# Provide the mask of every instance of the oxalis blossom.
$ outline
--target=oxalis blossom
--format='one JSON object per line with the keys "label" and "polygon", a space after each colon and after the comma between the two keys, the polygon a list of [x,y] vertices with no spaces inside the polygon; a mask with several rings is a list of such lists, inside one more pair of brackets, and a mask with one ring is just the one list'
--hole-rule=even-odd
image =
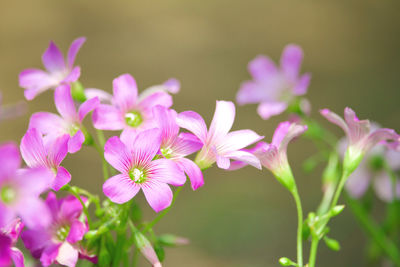
{"label": "oxalis blossom", "polygon": [[64,135],[58,138],[43,140],[41,135],[37,129],[33,128],[27,131],[21,141],[20,148],[22,156],[27,165],[32,168],[35,167],[41,167],[46,168],[51,171],[52,175],[52,189],[57,191],[71,180],[71,174],[63,167],[59,165],[68,153],[68,145],[69,135]]}
{"label": "oxalis blossom", "polygon": [[255,167],[261,169],[261,165],[257,157],[250,153],[240,150],[264,138],[251,130],[241,130],[230,132],[235,116],[235,107],[233,103],[229,101],[217,101],[214,116],[209,129],[209,131],[202,117],[197,113],[193,111],[186,111],[179,114],[177,120],[179,126],[190,131],[199,138],[203,145],[195,160],[196,164],[202,169],[208,168],[216,161],[219,168],[226,169],[230,168],[230,159],[242,161]]}
{"label": "oxalis blossom", "polygon": [[58,138],[64,135],[69,135],[70,137],[68,141],[68,153],[74,153],[80,150],[82,145],[85,140],[85,136],[82,129],[83,129],[82,122],[85,116],[100,104],[98,97],[87,100],[80,106],[77,113],[74,102],[71,95],[71,89],[69,85],[61,85],[56,88],[54,96],[56,107],[61,116],[47,112],[39,112],[32,115],[30,119],[29,128],[35,128],[42,134],[51,139]]}
{"label": "oxalis blossom", "polygon": [[104,183],[103,188],[104,194],[112,201],[119,204],[127,202],[131,199],[142,189],[145,196],[150,206],[157,212],[166,208],[171,204],[172,198],[172,192],[168,184],[175,186],[180,186],[184,184],[186,180],[186,176],[176,163],[167,159],[154,159],[160,148],[161,140],[160,131],[157,129],[151,129],[136,133],[130,132],[124,136],[121,141],[117,136],[113,137],[108,140],[105,145],[105,160],[121,173],[113,176]]}
{"label": "oxalis blossom", "polygon": [[1,145],[0,150],[0,228],[9,224],[17,216],[21,217],[26,225],[29,227],[47,226],[50,221],[50,215],[45,205],[39,197],[40,194],[49,189],[51,182],[51,174],[47,169],[43,168],[19,169],[21,163],[21,159],[19,154],[18,147],[12,143]]}
{"label": "oxalis blossom", "polygon": [[348,146],[344,156],[343,165],[345,172],[346,170],[349,176],[357,167],[367,152],[377,144],[381,142],[392,141],[396,141],[399,139],[399,135],[392,129],[381,128],[371,132],[371,123],[367,120],[359,120],[354,111],[350,108],[346,107],[344,111],[344,120],[336,114],[327,109],[320,110],[320,112],[326,119],[342,128],[344,131],[348,139]]}
{"label": "oxalis blossom", "polygon": [[155,122],[153,118],[152,108],[157,105],[168,107],[172,106],[172,97],[167,93],[163,91],[157,91],[142,99],[138,99],[138,92],[136,82],[132,76],[128,74],[124,74],[113,80],[113,90],[112,105],[102,104],[97,107],[93,113],[93,122],[95,128],[103,130],[126,130],[139,131],[147,129],[155,128]]}
{"label": "oxalis blossom", "polygon": [[68,51],[66,62],[65,63],[64,58],[58,47],[52,42],[50,42],[49,46],[42,56],[42,61],[47,71],[45,71],[38,69],[27,69],[21,72],[19,76],[19,85],[25,89],[24,93],[26,100],[32,100],[39,94],[49,89],[54,88],[64,83],[71,83],[77,81],[80,75],[80,66],[74,66],[74,61],[79,50],[85,41],[85,38],[81,37],[73,41]]}
{"label": "oxalis blossom", "polygon": [[25,246],[35,258],[39,258],[43,266],[49,266],[54,263],[56,263],[70,267],[74,267],[76,265],[79,255],[79,246],[78,242],[82,240],[84,235],[89,230],[86,224],[79,219],[82,213],[82,206],[79,200],[73,196],[68,196],[57,200],[55,193],[50,192],[46,199],[46,204],[51,212],[52,218],[49,227],[31,229],[23,231],[21,237]]}
{"label": "oxalis blossom", "polygon": [[179,127],[176,121],[177,114],[174,110],[170,110],[161,106],[156,106],[153,110],[155,120],[156,120],[161,133],[161,142],[160,149],[161,153],[165,158],[175,162],[189,177],[193,190],[195,190],[204,184],[203,175],[200,169],[192,160],[185,158],[187,156],[201,149],[203,145],[197,137],[189,133],[183,133],[179,134]]}
{"label": "oxalis blossom", "polygon": [[18,217],[6,226],[0,229],[0,266],[4,267],[11,266],[13,261],[15,267],[24,267],[24,257],[21,251],[17,248],[15,246],[17,242],[24,225]]}
{"label": "oxalis blossom", "polygon": [[248,69],[253,79],[252,81],[247,81],[242,84],[237,94],[236,99],[239,105],[260,103],[258,107],[258,113],[263,119],[267,119],[273,116],[278,115],[287,109],[296,96],[304,95],[307,91],[311,79],[311,75],[307,73],[302,75],[299,74],[303,56],[303,51],[299,46],[291,44],[285,47],[280,60],[280,67],[277,67],[271,59],[265,56],[261,55],[257,57],[249,63]]}

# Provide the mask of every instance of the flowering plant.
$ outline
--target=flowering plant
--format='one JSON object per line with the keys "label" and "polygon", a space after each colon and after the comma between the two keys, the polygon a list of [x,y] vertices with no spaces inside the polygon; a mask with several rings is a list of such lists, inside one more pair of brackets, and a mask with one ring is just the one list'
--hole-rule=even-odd
{"label": "flowering plant", "polygon": [[[400,188],[396,172],[399,168],[399,136],[394,130],[375,127],[372,132],[369,120],[359,120],[352,109],[345,108],[344,119],[326,108],[319,112],[329,121],[341,127],[347,136],[342,142],[310,117],[310,103],[304,97],[310,84],[311,74],[299,74],[304,53],[298,45],[288,45],[284,50],[279,68],[267,57],[261,55],[249,63],[249,70],[254,80],[242,83],[236,100],[240,104],[259,103],[258,113],[264,120],[287,111],[291,119],[278,125],[270,143],[261,141],[264,137],[249,129],[232,131],[236,110],[232,101],[217,101],[213,119],[208,127],[202,116],[194,111],[178,112],[171,108],[173,103],[172,95],[180,91],[180,83],[175,78],[146,89],[139,94],[135,79],[129,74],[123,74],[113,80],[113,95],[100,89],[86,88],[79,82],[80,66],[74,66],[76,56],[86,38],[78,38],[71,44],[66,61],[57,46],[52,41],[42,58],[46,71],[35,69],[24,70],[19,76],[20,86],[24,88],[26,100],[31,100],[47,90],[54,90],[54,103],[59,114],[39,112],[33,114],[19,147],[11,142],[0,145],[0,266],[26,266],[25,256],[35,258],[43,267],[56,263],[71,267],[76,266],[79,260],[85,260],[99,266],[136,266],[140,254],[153,266],[161,266],[165,256],[164,247],[188,244],[188,239],[169,234],[157,235],[153,228],[167,213],[176,200],[181,189],[188,182],[194,192],[205,185],[203,172],[215,164],[220,169],[233,171],[248,165],[261,169],[267,168],[293,197],[297,208],[298,219],[297,236],[297,260],[284,257],[278,260],[282,266],[314,267],[316,263],[317,249],[321,239],[333,250],[339,250],[339,242],[329,237],[329,221],[343,210],[344,205],[338,205],[343,189],[347,189],[348,204],[365,229],[372,243],[380,249],[375,260],[386,259],[400,267],[400,252],[394,241],[390,238],[395,229],[384,230],[373,220],[361,201],[372,180],[378,196],[396,209],[399,205]],[[322,178],[324,195],[316,211],[310,213],[304,218],[300,195],[287,155],[288,144],[301,136],[307,137],[322,150],[306,162],[309,171],[316,165],[315,158],[327,163]],[[62,160],[79,151],[85,146],[98,150],[104,176],[103,197],[96,196],[87,190],[71,184],[72,175],[62,164]],[[141,190],[147,202],[157,215],[151,222],[143,221],[136,199]],[[23,106],[17,105],[12,113],[0,112],[1,119],[17,116]],[[307,239],[311,241],[310,255],[306,261],[302,247]],[[104,131],[110,131],[113,136],[106,140]],[[20,237],[24,247],[22,251],[17,248]],[[91,112],[92,123],[83,123]],[[65,197],[58,196],[61,191],[67,192]],[[396,218],[389,222],[395,224],[400,220]],[[27,164],[21,168],[21,159]]]}

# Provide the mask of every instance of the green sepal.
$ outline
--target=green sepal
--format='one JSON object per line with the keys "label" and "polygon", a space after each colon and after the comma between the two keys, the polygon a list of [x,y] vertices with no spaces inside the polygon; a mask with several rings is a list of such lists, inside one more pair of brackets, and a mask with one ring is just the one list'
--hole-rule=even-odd
{"label": "green sepal", "polygon": [[163,262],[165,258],[165,252],[164,248],[160,242],[156,242],[154,245],[154,249],[157,256],[160,262]]}
{"label": "green sepal", "polygon": [[71,94],[73,99],[79,102],[83,102],[87,99],[85,95],[84,90],[85,89],[83,85],[78,81],[71,83]]}
{"label": "green sepal", "polygon": [[288,258],[286,257],[281,257],[279,260],[280,265],[283,266],[298,266],[297,264]]}
{"label": "green sepal", "polygon": [[335,251],[339,251],[341,247],[340,246],[339,242],[337,240],[330,238],[326,236],[323,237],[324,241],[328,248],[330,248],[330,249]]}

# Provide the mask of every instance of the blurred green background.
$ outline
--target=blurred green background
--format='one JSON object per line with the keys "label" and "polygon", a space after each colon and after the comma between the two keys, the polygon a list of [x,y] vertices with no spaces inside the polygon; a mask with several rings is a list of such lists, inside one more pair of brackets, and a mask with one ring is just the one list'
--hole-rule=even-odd
{"label": "blurred green background", "polygon": [[[354,108],[360,117],[378,121],[381,125],[400,130],[399,118],[400,80],[399,70],[400,54],[400,2],[395,0],[382,1],[364,0],[331,1],[255,0],[240,1],[228,0],[186,1],[182,0],[146,1],[43,0],[23,1],[0,1],[0,89],[7,104],[23,99],[23,90],[18,87],[18,73],[28,67],[42,68],[40,58],[50,40],[54,40],[64,52],[74,38],[86,35],[87,40],[76,60],[82,68],[81,80],[86,87],[95,87],[111,91],[112,79],[123,73],[131,73],[136,79],[141,90],[175,76],[182,82],[181,92],[174,97],[176,111],[196,110],[209,122],[213,114],[216,100],[233,100],[241,82],[249,78],[246,68],[247,63],[258,54],[267,54],[277,61],[284,46],[289,43],[297,43],[304,48],[305,58],[302,70],[312,72],[313,76],[308,96],[313,106],[313,115],[341,136],[341,131],[325,122],[318,114],[318,109],[328,107],[341,114],[345,105]],[[273,178],[267,171],[259,171],[250,167],[234,172],[225,172],[215,167],[205,171],[206,186],[193,193],[187,185],[174,207],[161,224],[157,225],[156,233],[173,233],[189,238],[192,244],[180,248],[168,249],[165,266],[278,266],[277,259],[283,255],[295,259],[296,212],[291,196]],[[321,243],[317,265],[326,267],[335,266],[366,266],[363,256],[365,239],[348,210],[332,222],[332,236],[341,242],[343,248],[339,253],[330,251]],[[313,153],[314,147],[306,140],[300,140],[289,147],[289,156],[292,163],[306,212],[314,210],[321,196],[320,169],[308,176],[301,169],[301,161]],[[94,149],[86,148],[79,153],[70,156],[63,162],[73,175],[72,182],[101,195],[102,177],[99,158]],[[29,103],[29,113],[15,120],[1,123],[0,141],[19,140],[27,129],[29,114],[40,111],[55,111],[51,92],[46,92]],[[282,116],[266,121],[261,120],[256,113],[256,106],[238,107],[234,129],[251,128],[270,139],[276,125],[287,117]],[[155,214],[144,202],[142,193],[137,197],[144,204],[146,218],[151,219]]]}

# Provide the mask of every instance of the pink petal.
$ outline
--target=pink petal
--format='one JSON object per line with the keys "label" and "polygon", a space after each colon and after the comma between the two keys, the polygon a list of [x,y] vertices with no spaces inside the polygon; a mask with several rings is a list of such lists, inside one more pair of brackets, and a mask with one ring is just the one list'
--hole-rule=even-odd
{"label": "pink petal", "polygon": [[88,88],[86,89],[85,90],[85,95],[87,99],[89,99],[97,97],[100,101],[101,103],[106,104],[111,104],[112,96],[112,95],[105,91],[100,89],[92,88]]}
{"label": "pink petal", "polygon": [[163,84],[166,88],[167,91],[173,94],[179,93],[181,85],[179,80],[175,79],[176,78],[171,78],[164,82]]}
{"label": "pink petal", "polygon": [[274,134],[272,144],[278,147],[279,153],[282,153],[286,154],[287,147],[290,141],[291,141],[296,138],[302,134],[307,130],[307,126],[294,123],[291,123],[287,124],[287,122],[282,122],[277,128]]}
{"label": "pink petal", "polygon": [[52,113],[44,112],[37,112],[32,115],[30,119],[29,125],[29,129],[34,128],[36,128],[40,133],[45,135],[49,134],[54,135],[61,135],[66,133],[66,128],[68,127],[67,123],[64,119],[57,115]]}
{"label": "pink petal", "polygon": [[179,186],[183,185],[186,181],[186,177],[184,173],[178,166],[174,161],[166,159],[159,159],[151,162],[148,167],[148,179],[155,180],[162,183],[167,183],[175,186]]}
{"label": "pink petal", "polygon": [[[381,172],[375,177],[374,182],[374,189],[376,193],[377,196],[383,201],[388,202],[392,202],[394,198],[398,199],[400,196],[400,184],[397,179],[394,185],[391,179],[385,172]],[[393,191],[396,193],[394,197],[393,195]],[[393,190],[393,185],[395,188]]]}
{"label": "pink petal", "polygon": [[1,144],[0,149],[0,182],[4,179],[6,179],[12,177],[20,166],[21,164],[21,160],[18,149],[17,145],[13,143],[11,143]]}
{"label": "pink petal", "polygon": [[141,166],[151,161],[159,150],[161,142],[161,138],[159,129],[152,129],[146,130],[138,133],[134,142],[127,146],[131,149],[133,157],[134,165]]}
{"label": "pink petal", "polygon": [[[72,221],[79,218],[82,213],[83,208],[81,202],[74,196],[70,195],[60,200],[62,201],[56,200],[56,201],[61,204],[57,212],[61,217],[67,219],[68,221]],[[87,200],[86,198],[81,196],[81,199],[85,204]]]}
{"label": "pink petal", "polygon": [[[240,151],[234,151],[224,155],[224,157],[229,158],[234,160],[243,162],[259,169],[261,169],[261,164],[259,159],[254,155],[248,152],[238,150]],[[227,168],[223,168],[226,169],[230,168],[229,167],[229,165]]]}
{"label": "pink petal", "polygon": [[85,224],[78,220],[74,220],[71,225],[70,231],[66,239],[69,243],[73,244],[83,239],[83,237],[87,231],[87,228]]}
{"label": "pink petal", "polygon": [[186,111],[179,114],[178,113],[177,121],[178,125],[183,128],[188,130],[191,132],[200,139],[201,142],[206,143],[207,133],[207,127],[203,119],[198,113],[191,111]]}
{"label": "pink petal", "polygon": [[57,170],[57,174],[53,182],[52,189],[56,191],[57,191],[63,187],[65,185],[69,183],[71,179],[71,175],[64,167],[60,166],[59,166]]}
{"label": "pink petal", "polygon": [[75,153],[81,149],[82,145],[85,140],[85,137],[81,130],[78,130],[78,132],[76,132],[74,136],[70,137],[68,143],[68,152],[71,153]]}
{"label": "pink petal", "polygon": [[157,212],[158,212],[166,208],[171,205],[173,195],[171,190],[169,186],[167,184],[152,180],[148,181],[142,185],[142,189],[146,198],[147,201],[152,208]]}
{"label": "pink petal", "polygon": [[367,120],[359,120],[356,115],[354,111],[350,108],[346,107],[344,113],[344,117],[347,124],[348,125],[349,133],[350,144],[354,144],[361,140],[365,137],[370,133],[370,127],[371,129],[370,122]]}
{"label": "pink petal", "polygon": [[174,156],[179,156],[181,157],[186,156],[198,151],[203,147],[203,143],[194,135],[189,133],[181,133],[175,141],[171,147],[171,148],[173,152]]}
{"label": "pink petal", "polygon": [[161,91],[152,94],[148,96],[139,102],[138,104],[141,110],[146,113],[150,113],[151,115],[152,109],[152,108],[158,105],[163,106],[167,108],[171,107],[173,103],[172,98],[168,93]]}
{"label": "pink petal", "polygon": [[114,92],[113,100],[113,104],[117,106],[121,111],[126,112],[130,110],[136,106],[138,92],[136,82],[132,76],[128,74],[124,74],[113,80],[113,94]]}
{"label": "pink petal", "polygon": [[57,79],[46,72],[42,70],[34,69],[27,69],[20,73],[19,78],[19,83],[20,87],[25,88],[24,94],[27,100],[31,100],[35,98],[35,96],[48,89],[57,85],[58,81]]}
{"label": "pink petal", "polygon": [[303,59],[303,52],[300,46],[299,46],[291,44],[285,47],[281,57],[280,64],[282,70],[285,74],[285,76],[291,80],[296,80],[300,71],[301,64]]}
{"label": "pink petal", "polygon": [[120,130],[124,128],[125,124],[123,120],[123,115],[118,109],[113,106],[100,104],[94,111],[93,114],[93,119],[94,127],[98,129],[105,130]]}
{"label": "pink petal", "polygon": [[230,161],[228,157],[217,155],[216,162],[217,162],[217,166],[222,169],[229,169],[230,165]]}
{"label": "pink petal", "polygon": [[132,199],[138,192],[140,188],[128,175],[124,174],[119,174],[112,177],[106,181],[103,185],[103,192],[112,202],[120,204],[124,203]]}
{"label": "pink petal", "polygon": [[21,154],[24,160],[29,167],[42,166],[46,166],[46,153],[44,145],[41,137],[38,131],[34,128],[28,130],[22,139],[20,146]]}
{"label": "pink petal", "polygon": [[354,198],[358,198],[362,197],[367,190],[370,184],[371,176],[371,174],[367,168],[365,162],[362,162],[358,168],[351,174],[347,181],[345,185],[345,187],[349,194]]}
{"label": "pink petal", "polygon": [[131,153],[125,145],[118,137],[114,136],[114,137],[109,138],[105,145],[104,150],[104,154],[105,158],[109,164],[119,171],[123,173],[127,173],[132,165],[132,155]]}
{"label": "pink petal", "polygon": [[47,49],[42,56],[42,60],[43,64],[48,71],[52,73],[65,71],[66,66],[64,60],[64,58],[61,52],[55,44],[51,41],[48,48]]}
{"label": "pink petal", "polygon": [[323,109],[321,110],[320,111],[321,115],[325,117],[327,120],[337,125],[342,128],[347,136],[350,136],[349,128],[345,121],[339,116],[335,113],[331,111],[328,109]]}
{"label": "pink petal", "polygon": [[192,189],[195,190],[204,185],[204,182],[203,175],[199,167],[192,161],[188,159],[184,158],[181,158],[176,160],[176,162],[180,167],[188,176],[190,180]]}
{"label": "pink petal", "polygon": [[48,161],[51,166],[52,167],[59,166],[62,161],[66,156],[68,152],[68,142],[71,136],[67,135],[63,135],[63,136],[57,138],[49,141],[45,144],[47,152],[47,157]]}
{"label": "pink petal", "polygon": [[61,85],[56,88],[54,98],[55,96],[55,101],[56,107],[61,116],[71,122],[75,122],[78,121],[78,114],[77,114],[73,99],[72,98],[70,85],[64,84],[62,85]]}
{"label": "pink petal", "polygon": [[[258,142],[255,146],[249,149],[244,149],[242,150],[250,153],[256,156],[257,158],[262,157],[263,154],[266,153],[266,152],[268,148],[268,144],[265,142]],[[240,161],[233,161],[235,162],[231,162],[231,164],[229,168],[229,170],[237,170],[246,166],[247,164],[247,163]]]}
{"label": "pink petal", "polygon": [[364,145],[365,145],[364,149],[367,151],[380,142],[385,141],[391,141],[395,142],[395,141],[399,140],[400,136],[392,129],[385,128],[381,128],[371,133],[365,141]]}
{"label": "pink petal", "polygon": [[54,262],[56,259],[59,252],[59,247],[60,249],[61,244],[54,244],[47,246],[44,250],[41,255],[40,260],[43,266],[47,267],[54,263]]}
{"label": "pink petal", "polygon": [[208,135],[208,141],[212,143],[217,142],[223,139],[232,127],[235,116],[235,107],[233,103],[229,101],[217,101],[216,105],[216,109],[211,124]]}
{"label": "pink petal", "polygon": [[22,252],[18,249],[14,247],[12,247],[11,250],[11,257],[14,263],[15,267],[25,267],[24,260],[24,256]]}
{"label": "pink petal", "polygon": [[10,266],[11,264],[10,254],[11,240],[8,236],[2,233],[0,233],[0,266],[5,267]]}
{"label": "pink petal", "polygon": [[298,81],[293,89],[293,94],[296,95],[303,95],[307,93],[307,90],[309,86],[311,78],[311,74],[307,73],[307,74],[302,75]]}
{"label": "pink petal", "polygon": [[78,80],[80,76],[81,73],[80,68],[79,66],[75,66],[62,81],[64,83],[65,83],[69,84]]}
{"label": "pink petal", "polygon": [[30,250],[32,254],[38,251],[40,251],[51,238],[50,234],[48,233],[46,228],[40,228],[38,229],[30,229],[24,230],[21,234],[21,238],[23,242],[26,249]]}
{"label": "pink petal", "polygon": [[278,71],[274,62],[269,58],[265,56],[261,55],[259,55],[249,63],[248,68],[248,70],[253,78],[257,81],[263,81],[268,79],[276,75],[277,75]]}
{"label": "pink petal", "polygon": [[261,118],[265,120],[268,119],[273,116],[278,115],[285,111],[287,108],[287,103],[283,102],[263,102],[258,106],[257,111]]}
{"label": "pink petal", "polygon": [[[1,202],[0,203],[0,226],[1,228],[9,224],[16,216],[15,211],[6,206]],[[1,241],[0,244],[1,246]],[[1,233],[0,235],[1,237]],[[1,249],[0,251],[1,253]]]}
{"label": "pink petal", "polygon": [[229,152],[238,150],[246,147],[264,138],[262,137],[264,136],[259,136],[258,134],[251,130],[237,130],[239,131],[234,131],[227,134],[225,139],[218,145],[217,149],[218,153],[222,155],[223,154]]}
{"label": "pink petal", "polygon": [[236,100],[239,105],[258,103],[266,101],[270,101],[272,98],[271,92],[269,91],[267,87],[263,86],[258,83],[251,81],[247,81],[243,83],[242,83],[238,92],[236,96]]}
{"label": "pink petal", "polygon": [[67,64],[70,69],[72,69],[77,54],[82,46],[86,40],[86,38],[85,37],[81,37],[74,40],[69,48],[67,58]]}
{"label": "pink petal", "polygon": [[20,202],[16,208],[18,213],[22,220],[27,226],[29,228],[34,228],[32,229],[43,227],[48,227],[51,222],[51,215],[49,210],[45,203],[40,199],[36,197],[29,197]]}
{"label": "pink petal", "polygon": [[75,249],[72,245],[67,242],[64,242],[59,248],[58,254],[56,258],[56,260],[59,264],[64,265],[70,267],[75,267],[76,263],[77,263],[79,254],[77,249]]}
{"label": "pink petal", "polygon": [[161,131],[162,141],[163,144],[169,144],[175,139],[178,134],[179,130],[179,126],[177,125],[176,120],[177,115],[175,111],[174,110],[170,110],[162,106],[157,106],[153,108],[154,119],[157,121],[158,127]]}
{"label": "pink petal", "polygon": [[24,193],[21,193],[26,196],[35,196],[37,197],[45,191],[49,189],[52,184],[54,176],[51,171],[44,167],[39,167],[37,168],[32,168],[22,169],[18,170],[17,174],[16,179],[21,186],[20,190]]}
{"label": "pink petal", "polygon": [[95,109],[100,103],[100,101],[98,97],[96,97],[88,100],[83,103],[82,104],[79,108],[78,112],[79,116],[79,121],[82,122],[84,118],[87,114]]}

